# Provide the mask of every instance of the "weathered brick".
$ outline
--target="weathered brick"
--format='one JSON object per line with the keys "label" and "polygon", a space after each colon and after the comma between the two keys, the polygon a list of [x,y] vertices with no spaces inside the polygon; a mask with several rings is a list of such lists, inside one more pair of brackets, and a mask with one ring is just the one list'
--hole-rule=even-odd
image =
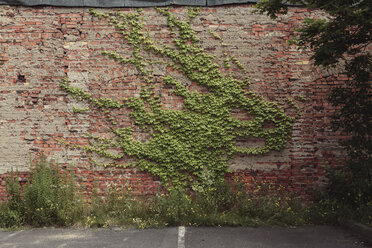
{"label": "weathered brick", "polygon": [[[160,188],[159,182],[149,174],[133,169],[99,168],[90,164],[85,153],[80,150],[69,150],[55,141],[56,136],[83,145],[88,141],[80,136],[85,133],[104,133],[107,122],[97,110],[85,115],[73,115],[72,106],[84,107],[59,89],[59,82],[66,76],[73,86],[91,90],[94,96],[106,96],[121,99],[133,96],[138,96],[141,82],[133,66],[124,66],[101,55],[102,50],[115,51],[124,54],[132,51],[117,32],[105,22],[92,18],[85,8],[23,7],[13,7],[1,5],[0,11],[0,44],[0,199],[5,197],[5,179],[12,167],[19,170],[27,181],[30,154],[35,158],[43,152],[62,165],[71,164],[81,185],[90,193],[96,180],[103,189],[107,187],[106,182],[132,186],[134,194],[151,194]],[[252,14],[251,4],[203,8],[200,15],[194,19],[193,24],[205,50],[222,58],[222,46],[207,32],[211,30],[217,32],[224,39],[229,53],[237,57],[249,74],[253,91],[268,100],[276,102],[290,113],[294,111],[286,105],[286,98],[303,95],[308,99],[304,102],[297,102],[303,114],[293,127],[292,137],[284,150],[271,152],[264,156],[253,156],[238,157],[230,161],[234,173],[225,177],[243,179],[249,182],[254,179],[269,180],[305,195],[315,185],[321,185],[324,181],[324,166],[342,163],[344,155],[338,142],[346,137],[339,133],[333,133],[329,125],[334,108],[326,100],[330,88],[342,85],[347,78],[343,75],[322,78],[328,73],[313,67],[310,51],[298,50],[293,46],[288,46],[286,41],[291,38],[297,25],[306,17],[321,15],[321,12],[300,8],[290,8],[288,15],[272,20],[262,15]],[[170,44],[170,35],[164,24],[165,19],[150,8],[145,10],[145,18],[150,34],[162,43]],[[162,93],[160,98],[167,109],[182,109],[183,101],[181,97],[173,95],[167,86],[159,86],[158,90]],[[122,118],[122,126],[133,125],[128,113],[115,113]],[[186,15],[187,8],[178,7],[172,10],[177,16]],[[250,119],[248,115],[238,111],[233,115],[240,119]],[[190,91],[200,91],[204,89],[190,83]],[[158,68],[159,75],[163,75],[168,68]],[[139,138],[147,138],[146,134],[136,131]],[[125,12],[134,10],[121,9]]]}

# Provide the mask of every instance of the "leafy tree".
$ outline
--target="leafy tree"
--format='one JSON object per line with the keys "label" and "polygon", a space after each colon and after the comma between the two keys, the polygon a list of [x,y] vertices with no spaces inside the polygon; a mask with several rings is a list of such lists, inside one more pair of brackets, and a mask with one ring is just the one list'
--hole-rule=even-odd
{"label": "leafy tree", "polygon": [[318,0],[310,0],[306,1],[298,0],[283,1],[279,0],[264,0],[257,4],[258,12],[265,13],[272,18],[277,18],[278,15],[287,13],[289,5],[298,5],[321,10],[325,12],[324,18],[314,19],[305,19],[298,30],[298,34],[293,40],[302,48],[311,48],[313,52],[312,58],[317,66],[330,67],[337,66],[343,68],[343,72],[348,76],[348,81],[343,85],[332,90],[329,98],[331,103],[336,106],[338,110],[335,115],[333,123],[335,130],[343,130],[351,136],[344,144],[349,156],[349,161],[340,174],[333,173],[330,178],[329,192],[340,199],[345,199],[347,203],[351,203],[358,206],[372,201],[372,170],[371,115],[371,87],[372,65],[371,45],[372,41],[372,2],[368,0],[332,0],[328,1]]}

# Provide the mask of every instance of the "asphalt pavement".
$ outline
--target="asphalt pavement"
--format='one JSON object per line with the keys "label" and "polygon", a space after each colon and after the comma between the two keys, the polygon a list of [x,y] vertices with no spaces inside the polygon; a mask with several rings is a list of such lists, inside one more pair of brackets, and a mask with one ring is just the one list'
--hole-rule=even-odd
{"label": "asphalt pavement", "polygon": [[8,232],[0,229],[0,248],[115,248],[119,247],[128,248],[235,248],[328,248],[351,248],[372,247],[371,245],[363,241],[360,237],[356,236],[341,228],[329,226],[305,226],[296,228],[274,227],[244,228],[236,227],[172,227],[160,229],[147,229],[143,230],[131,229],[72,229],[48,228],[32,229]]}

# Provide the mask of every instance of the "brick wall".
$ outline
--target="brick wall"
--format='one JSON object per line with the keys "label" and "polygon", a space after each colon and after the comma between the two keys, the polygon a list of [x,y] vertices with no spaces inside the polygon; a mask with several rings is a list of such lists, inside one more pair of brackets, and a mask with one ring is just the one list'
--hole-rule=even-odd
{"label": "brick wall", "polygon": [[[72,165],[81,185],[89,192],[95,182],[102,190],[110,184],[130,185],[138,195],[150,193],[161,186],[150,174],[133,169],[102,168],[90,164],[87,155],[81,151],[68,149],[54,140],[60,137],[79,144],[88,144],[82,136],[85,132],[107,135],[106,119],[98,112],[93,111],[83,114],[73,114],[72,107],[84,107],[58,88],[61,80],[65,76],[72,85],[88,90],[98,97],[110,97],[118,99],[138,95],[141,82],[135,69],[130,66],[123,66],[101,54],[102,50],[115,51],[124,54],[130,50],[112,26],[91,16],[88,8],[28,7],[0,6],[0,199],[5,196],[5,177],[12,168],[21,172],[20,180],[25,183],[31,160],[43,153],[50,159],[64,165]],[[193,22],[194,29],[201,39],[204,49],[218,57],[222,57],[221,44],[209,34],[208,29],[217,32],[228,46],[228,51],[239,59],[250,75],[253,91],[291,111],[286,104],[287,97],[294,98],[300,94],[306,97],[306,101],[297,103],[304,113],[296,122],[286,148],[281,151],[274,151],[262,156],[239,156],[229,161],[234,172],[226,177],[253,178],[270,180],[306,195],[314,185],[321,185],[325,182],[324,167],[341,163],[343,156],[338,143],[342,136],[332,132],[329,124],[334,110],[327,100],[327,95],[331,88],[345,80],[342,76],[326,77],[330,73],[313,67],[309,51],[298,50],[293,46],[287,45],[287,41],[303,18],[322,14],[317,11],[291,7],[288,15],[274,21],[264,16],[251,13],[252,6],[247,4],[205,8]],[[169,33],[166,28],[166,20],[150,8],[144,10],[146,23],[152,37],[160,42],[169,43]],[[182,98],[172,94],[168,88],[159,85],[165,108],[182,109]],[[115,113],[129,126],[133,124],[128,113]],[[178,7],[171,9],[176,15],[185,16],[187,8]],[[156,73],[160,76],[164,75],[164,68],[158,67]],[[249,118],[243,113],[236,112],[237,118]],[[138,130],[137,136],[140,140],[146,135]],[[133,9],[122,9],[125,13]],[[190,83],[190,89],[197,88]]]}

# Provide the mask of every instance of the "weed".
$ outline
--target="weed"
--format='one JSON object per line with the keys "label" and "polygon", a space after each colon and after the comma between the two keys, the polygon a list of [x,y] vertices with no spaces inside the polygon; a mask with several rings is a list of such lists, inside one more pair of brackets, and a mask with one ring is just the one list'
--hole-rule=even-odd
{"label": "weed", "polygon": [[227,182],[221,181],[202,191],[188,191],[180,189],[174,189],[165,194],[161,193],[151,197],[139,197],[135,198],[125,189],[110,189],[106,198],[97,198],[98,202],[92,204],[89,212],[87,225],[94,227],[100,226],[119,225],[127,227],[146,228],[150,227],[155,228],[170,226],[188,225],[189,226],[221,226],[225,225],[236,226],[279,225],[299,225],[305,223],[305,208],[301,205],[300,200],[293,197],[283,191],[272,190],[263,194],[262,190],[250,189],[244,186],[237,184],[232,186]]}
{"label": "weed", "polygon": [[51,163],[47,162],[45,158],[41,158],[32,168],[31,175],[28,182],[23,189],[23,198],[21,195],[21,188],[16,176],[11,172],[7,182],[7,202],[1,206],[0,215],[0,226],[10,228],[20,226],[24,224],[35,226],[69,226],[75,223],[81,214],[82,210],[82,203],[76,195],[76,189],[72,171],[62,173],[57,166]]}
{"label": "weed", "polygon": [[[320,191],[316,202],[304,206],[303,199],[288,193],[285,189],[266,182],[250,182],[245,184],[236,182],[219,181],[197,190],[174,189],[151,196],[134,196],[129,187],[109,187],[104,197],[99,195],[97,185],[85,203],[77,194],[72,171],[62,173],[59,168],[43,159],[38,162],[33,168],[28,182],[24,187],[22,195],[16,173],[12,172],[7,181],[8,201],[0,206],[0,227],[15,228],[23,225],[42,226],[67,226],[76,225],[92,227],[102,227],[117,226],[141,228],[155,228],[184,225],[191,226],[243,226],[276,225],[292,226],[311,223],[322,224],[336,223],[339,216],[343,214],[351,214],[350,208],[337,202],[327,194]],[[363,219],[366,224],[371,223],[372,219],[371,214],[372,202],[363,209],[358,210],[358,218]]]}

